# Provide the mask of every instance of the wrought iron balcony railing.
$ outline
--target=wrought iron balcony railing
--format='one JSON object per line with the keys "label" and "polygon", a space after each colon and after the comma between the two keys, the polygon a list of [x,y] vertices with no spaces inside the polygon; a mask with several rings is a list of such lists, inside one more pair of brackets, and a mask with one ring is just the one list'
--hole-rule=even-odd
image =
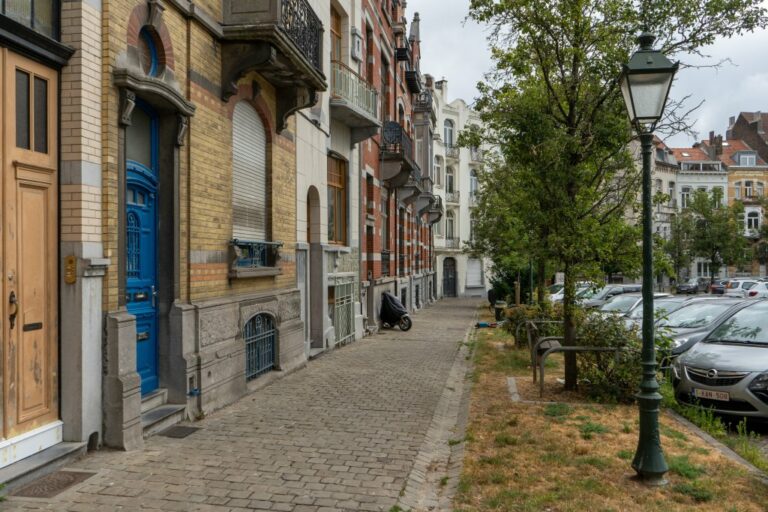
{"label": "wrought iron balcony railing", "polygon": [[456,204],[459,203],[460,199],[460,191],[456,190],[451,192],[446,192],[445,197],[446,204],[447,203],[452,203]]}
{"label": "wrought iron balcony railing", "polygon": [[471,148],[470,149],[470,161],[475,163],[479,163],[483,161],[483,153],[481,149],[479,148],[473,147]]}
{"label": "wrought iron balcony railing", "polygon": [[332,86],[332,96],[338,98],[345,100],[374,118],[378,118],[378,92],[354,71],[342,63],[337,61],[332,61],[332,74],[331,78]]}
{"label": "wrought iron balcony railing", "polygon": [[413,144],[411,139],[400,125],[400,124],[394,121],[387,121],[384,125],[382,132],[382,151],[392,153],[399,153],[413,161]]}
{"label": "wrought iron balcony railing", "polygon": [[455,159],[459,159],[460,152],[460,148],[458,146],[452,145],[446,145],[446,157],[449,158]]}
{"label": "wrought iron balcony railing", "polygon": [[454,237],[446,237],[445,240],[445,247],[447,248],[454,249],[458,249],[461,247],[461,243],[460,238]]}
{"label": "wrought iron balcony railing", "polygon": [[280,256],[279,250],[283,246],[283,242],[252,241],[235,239],[230,242],[230,277],[236,278],[249,277],[256,277],[262,275],[273,275],[280,272],[277,266]]}
{"label": "wrought iron balcony railing", "polygon": [[414,110],[418,112],[428,112],[432,110],[432,95],[430,89],[424,89],[416,96],[414,104]]}
{"label": "wrought iron balcony railing", "polygon": [[281,28],[312,64],[317,69],[322,71],[321,43],[323,30],[322,24],[307,0],[280,0],[282,9],[280,20]]}
{"label": "wrought iron balcony railing", "polygon": [[473,207],[477,206],[479,197],[479,195],[477,191],[471,191],[468,198],[469,204],[469,206]]}

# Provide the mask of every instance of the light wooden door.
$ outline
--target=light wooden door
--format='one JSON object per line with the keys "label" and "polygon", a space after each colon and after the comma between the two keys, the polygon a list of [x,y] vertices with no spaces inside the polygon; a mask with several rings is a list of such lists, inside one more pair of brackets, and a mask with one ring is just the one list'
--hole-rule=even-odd
{"label": "light wooden door", "polygon": [[2,412],[4,437],[10,438],[42,426],[58,419],[57,289],[57,147],[56,120],[57,76],[55,71],[3,49],[3,108],[2,201],[2,259],[0,323],[2,336]]}

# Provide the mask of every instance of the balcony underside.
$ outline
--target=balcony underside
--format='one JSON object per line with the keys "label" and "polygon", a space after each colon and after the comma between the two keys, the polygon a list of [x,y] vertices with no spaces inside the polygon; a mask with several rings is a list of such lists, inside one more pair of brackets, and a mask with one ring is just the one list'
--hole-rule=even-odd
{"label": "balcony underside", "polygon": [[431,192],[423,191],[417,199],[415,208],[419,215],[426,213],[432,206],[435,202],[435,197]]}
{"label": "balcony underside", "polygon": [[361,141],[376,135],[379,131],[382,125],[378,119],[344,98],[336,97],[330,98],[330,112],[331,118],[336,119],[351,128],[351,144],[353,145]]}
{"label": "balcony underside", "polygon": [[255,70],[265,77],[277,90],[277,101],[276,124],[278,131],[282,131],[289,116],[298,110],[313,106],[318,100],[318,92],[327,90],[327,83],[324,74],[318,70],[302,55],[291,41],[274,26],[267,27],[257,26],[225,26],[222,44],[222,99],[226,101],[237,92],[237,82],[247,74]]}
{"label": "balcony underside", "polygon": [[413,163],[401,153],[381,152],[381,165],[382,179],[387,182],[391,188],[399,188],[406,184],[411,177],[414,167]]}
{"label": "balcony underside", "polygon": [[402,203],[406,205],[410,205],[416,202],[422,192],[421,188],[418,183],[413,180],[410,180],[398,190],[398,198]]}
{"label": "balcony underside", "polygon": [[428,210],[428,222],[430,225],[434,225],[442,219],[443,215],[443,210],[440,208],[436,208]]}

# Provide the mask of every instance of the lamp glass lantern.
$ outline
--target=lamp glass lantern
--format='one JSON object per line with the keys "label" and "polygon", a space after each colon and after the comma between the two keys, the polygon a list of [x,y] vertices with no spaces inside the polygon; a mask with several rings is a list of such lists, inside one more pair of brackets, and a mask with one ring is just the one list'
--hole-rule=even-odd
{"label": "lamp glass lantern", "polygon": [[648,33],[643,33],[638,39],[641,48],[634,53],[628,64],[624,65],[620,83],[622,92],[631,122],[641,131],[653,131],[657,122],[662,117],[674,77],[680,63],[673,63],[661,52],[652,48],[655,37]]}

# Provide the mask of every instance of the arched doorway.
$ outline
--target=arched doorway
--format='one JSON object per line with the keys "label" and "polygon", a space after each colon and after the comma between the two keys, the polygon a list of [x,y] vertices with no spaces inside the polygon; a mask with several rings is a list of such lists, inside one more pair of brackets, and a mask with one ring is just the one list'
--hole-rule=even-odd
{"label": "arched doorway", "polygon": [[308,268],[308,296],[306,316],[309,327],[309,334],[310,348],[323,349],[324,345],[325,314],[324,307],[326,299],[324,291],[323,276],[323,263],[324,259],[321,235],[321,215],[320,196],[316,187],[311,186],[307,193],[307,209],[306,213],[307,223],[307,240],[310,246]]}
{"label": "arched doorway", "polygon": [[456,262],[455,258],[450,257],[444,259],[443,266],[443,295],[446,297],[457,297],[457,290],[456,286],[457,282],[457,277]]}

